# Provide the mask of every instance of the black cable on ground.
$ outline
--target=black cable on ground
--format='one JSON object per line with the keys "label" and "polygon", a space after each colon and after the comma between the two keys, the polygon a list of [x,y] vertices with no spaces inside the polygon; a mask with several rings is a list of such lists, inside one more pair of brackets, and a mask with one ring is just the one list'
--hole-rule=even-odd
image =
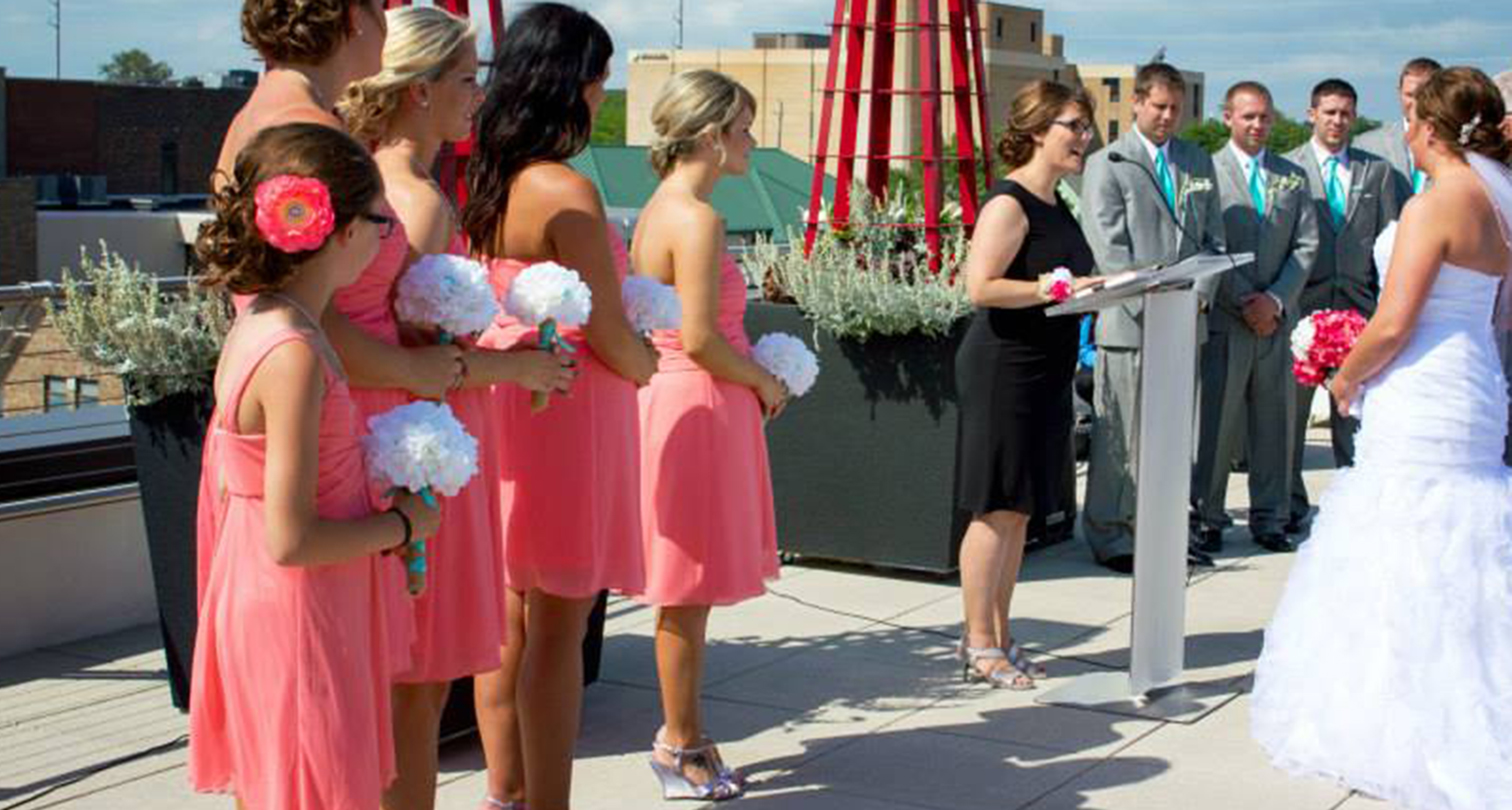
{"label": "black cable on ground", "polygon": [[188,741],[187,733],[172,740],[94,765],[38,792],[22,800],[0,807],[0,810],[14,810],[33,803],[55,792],[78,783],[86,779],[116,767],[183,747]]}

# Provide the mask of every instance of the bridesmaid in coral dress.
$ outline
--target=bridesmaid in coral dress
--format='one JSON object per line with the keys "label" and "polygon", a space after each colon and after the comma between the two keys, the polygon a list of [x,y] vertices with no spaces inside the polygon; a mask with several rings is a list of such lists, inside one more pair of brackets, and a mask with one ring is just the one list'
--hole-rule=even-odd
{"label": "bridesmaid in coral dress", "polygon": [[777,379],[750,359],[750,346],[743,325],[746,296],[745,280],[726,250],[723,220],[708,201],[721,176],[744,174],[755,142],[750,132],[756,104],[748,90],[729,77],[706,69],[677,74],[664,86],[651,112],[656,136],[650,159],[663,181],[641,213],[633,246],[636,271],[675,286],[683,308],[682,328],[652,334],[662,359],[650,385],[640,391],[642,520],[647,566],[646,601],[657,606],[656,653],[665,723],[654,738],[651,765],[667,798],[728,799],[744,791],[740,774],[724,766],[714,744],[704,734],[699,701],[707,622],[711,606],[733,604],[765,593],[764,581],[778,575],[773,506],[763,419],[781,412],[787,392]]}
{"label": "bridesmaid in coral dress", "polygon": [[[564,337],[575,345],[578,374],[570,397],[552,397],[546,411],[533,415],[527,392],[501,385],[497,390],[506,580],[513,606],[524,602],[523,625],[513,624],[522,611],[513,610],[502,673],[477,679],[478,708],[489,773],[487,807],[507,807],[523,797],[531,810],[567,810],[582,694],[581,640],[598,591],[640,592],[644,579],[639,531],[638,438],[635,391],[655,372],[655,354],[629,327],[620,298],[620,276],[613,267],[602,204],[593,183],[567,166],[565,161],[587,145],[594,112],[602,101],[613,45],[605,29],[588,14],[558,3],[538,3],[517,15],[498,44],[469,169],[470,195],[462,222],[474,251],[491,260],[493,280],[501,295],[524,266],[549,259],[578,271],[592,291],[592,316],[582,329],[564,329]],[[503,317],[480,343],[495,348],[537,344],[536,329]]]}
{"label": "bridesmaid in coral dress", "polygon": [[[440,720],[453,679],[499,669],[504,633],[504,609],[497,478],[497,452],[491,384],[516,382],[534,390],[549,390],[570,380],[570,370],[548,353],[531,349],[511,352],[468,352],[464,385],[445,399],[480,447],[480,474],[454,497],[446,499],[440,532],[427,546],[427,589],[411,601],[416,628],[410,667],[401,673],[393,694],[398,777],[384,796],[384,810],[430,810],[435,804]],[[358,284],[337,294],[353,322],[377,324],[385,340],[398,333],[390,304],[393,284],[408,256],[466,252],[449,202],[428,171],[443,143],[467,139],[478,102],[476,39],[470,21],[436,7],[410,6],[389,10],[383,71],[350,85],[340,108],[348,127],[359,139],[376,144],[375,156],[385,183],[386,195],[404,228],[404,238],[387,247]],[[407,398],[392,388],[365,393],[375,411]]]}
{"label": "bridesmaid in coral dress", "polygon": [[197,791],[232,793],[247,810],[339,810],[375,807],[395,768],[389,717],[387,603],[381,594],[380,555],[435,532],[441,515],[413,496],[400,495],[386,512],[375,513],[370,497],[357,420],[343,371],[317,320],[337,287],[349,282],[377,251],[381,231],[393,223],[381,210],[382,182],[367,151],[341,132],[311,123],[266,128],[239,155],[233,176],[214,199],[215,218],[202,230],[196,252],[208,269],[206,283],[252,297],[226,341],[216,377],[216,409],[207,441],[222,463],[203,472],[213,497],[201,502],[201,530],[215,533],[200,617],[191,694],[189,776]]}

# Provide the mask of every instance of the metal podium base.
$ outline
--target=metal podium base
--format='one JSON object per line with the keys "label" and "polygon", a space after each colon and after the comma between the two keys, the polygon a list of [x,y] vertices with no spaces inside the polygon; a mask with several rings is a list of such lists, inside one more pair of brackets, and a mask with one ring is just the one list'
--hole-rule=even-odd
{"label": "metal podium base", "polygon": [[1225,704],[1244,691],[1247,675],[1200,683],[1179,683],[1155,688],[1142,695],[1133,692],[1129,673],[1121,671],[1111,671],[1084,674],[1057,688],[1048,691],[1034,699],[1037,704],[1072,707],[1144,719],[1193,724]]}

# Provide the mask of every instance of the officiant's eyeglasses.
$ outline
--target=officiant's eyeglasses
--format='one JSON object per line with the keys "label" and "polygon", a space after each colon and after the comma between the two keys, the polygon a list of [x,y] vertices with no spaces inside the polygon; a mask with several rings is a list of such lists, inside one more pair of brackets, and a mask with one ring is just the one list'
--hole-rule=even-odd
{"label": "officiant's eyeglasses", "polygon": [[380,230],[380,239],[387,239],[392,235],[397,223],[397,219],[393,217],[369,212],[366,212],[360,215],[362,218],[378,226]]}
{"label": "officiant's eyeglasses", "polygon": [[1094,131],[1094,126],[1091,122],[1081,119],[1072,119],[1070,120],[1053,120],[1051,124],[1062,126],[1068,129],[1077,137],[1085,137]]}

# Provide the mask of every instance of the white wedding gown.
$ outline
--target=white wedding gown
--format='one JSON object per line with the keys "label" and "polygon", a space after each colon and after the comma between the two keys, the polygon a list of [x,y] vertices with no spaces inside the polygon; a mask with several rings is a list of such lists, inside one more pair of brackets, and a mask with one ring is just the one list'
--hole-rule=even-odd
{"label": "white wedding gown", "polygon": [[[1384,370],[1365,385],[1355,467],[1339,471],[1324,496],[1310,538],[1298,553],[1258,663],[1251,707],[1252,733],[1278,767],[1295,774],[1320,776],[1412,810],[1491,810],[1512,808],[1512,471],[1502,464],[1509,401],[1492,318],[1500,279],[1445,263],[1441,269],[1406,347]],[[1473,160],[1493,194],[1512,201],[1512,178]],[[1376,243],[1377,267],[1389,268],[1394,225]]]}

